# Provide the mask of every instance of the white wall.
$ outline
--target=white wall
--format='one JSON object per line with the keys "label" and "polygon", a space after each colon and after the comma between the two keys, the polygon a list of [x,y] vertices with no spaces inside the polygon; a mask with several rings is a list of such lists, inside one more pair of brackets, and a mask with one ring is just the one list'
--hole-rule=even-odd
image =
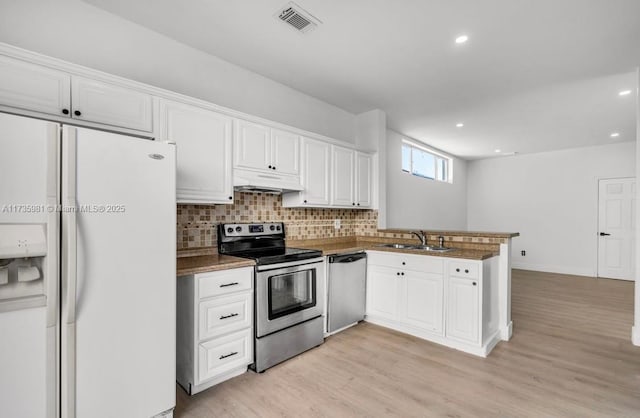
{"label": "white wall", "polygon": [[[513,240],[512,267],[532,270],[591,276],[597,275],[597,226],[598,178],[635,177],[635,141],[615,144],[468,162],[468,226],[470,230],[520,232],[521,236]],[[521,250],[526,250],[526,256],[520,256]]]}
{"label": "white wall", "polygon": [[0,0],[0,41],[57,58],[205,100],[240,111],[349,142],[355,142],[355,116],[343,110],[259,75],[190,47],[78,0]]}
{"label": "white wall", "polygon": [[387,228],[466,230],[467,224],[467,162],[453,157],[453,184],[435,181],[417,177],[402,171],[401,166],[401,146],[403,138],[416,141],[391,130],[387,130]]}

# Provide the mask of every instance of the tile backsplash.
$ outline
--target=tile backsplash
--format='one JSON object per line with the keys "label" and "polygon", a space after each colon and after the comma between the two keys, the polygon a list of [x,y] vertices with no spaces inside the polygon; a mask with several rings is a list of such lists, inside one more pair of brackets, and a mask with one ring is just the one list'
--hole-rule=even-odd
{"label": "tile backsplash", "polygon": [[[177,212],[177,249],[216,246],[217,242],[216,226],[220,223],[251,222],[284,222],[287,239],[294,240],[328,238],[354,236],[372,236],[376,234],[377,228],[377,211],[372,210],[311,208],[282,208],[282,195],[277,195],[254,193],[236,193],[233,205],[214,205],[210,206],[196,205],[178,205]],[[337,230],[334,226],[334,219],[340,219],[341,228]]]}

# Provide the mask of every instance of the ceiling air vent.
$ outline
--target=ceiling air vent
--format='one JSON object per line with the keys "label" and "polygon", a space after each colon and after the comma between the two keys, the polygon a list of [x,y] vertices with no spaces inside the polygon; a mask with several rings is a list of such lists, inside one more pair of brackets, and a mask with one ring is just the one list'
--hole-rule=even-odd
{"label": "ceiling air vent", "polygon": [[298,31],[304,33],[311,31],[321,23],[318,19],[303,9],[294,2],[290,2],[277,12],[276,15],[279,19]]}

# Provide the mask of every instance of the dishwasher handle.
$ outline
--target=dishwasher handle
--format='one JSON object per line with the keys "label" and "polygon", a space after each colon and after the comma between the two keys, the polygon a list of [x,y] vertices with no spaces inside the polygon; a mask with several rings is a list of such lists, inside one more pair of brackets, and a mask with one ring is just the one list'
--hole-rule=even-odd
{"label": "dishwasher handle", "polygon": [[361,252],[357,253],[347,254],[331,256],[329,258],[329,263],[350,263],[355,262],[359,260],[366,259],[367,256],[365,252]]}

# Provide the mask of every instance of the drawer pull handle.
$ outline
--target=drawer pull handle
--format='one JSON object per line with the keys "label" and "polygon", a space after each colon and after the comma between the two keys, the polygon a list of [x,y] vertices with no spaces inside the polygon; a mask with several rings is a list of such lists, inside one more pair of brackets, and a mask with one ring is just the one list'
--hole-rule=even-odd
{"label": "drawer pull handle", "polygon": [[232,353],[224,355],[222,355],[218,358],[221,360],[238,354],[238,352],[232,352]]}
{"label": "drawer pull handle", "polygon": [[225,315],[221,316],[220,319],[221,320],[222,320],[238,316],[240,314],[236,313],[232,313],[234,314]]}
{"label": "drawer pull handle", "polygon": [[231,283],[222,284],[218,287],[222,288],[236,285],[240,284],[237,282],[233,282]]}

